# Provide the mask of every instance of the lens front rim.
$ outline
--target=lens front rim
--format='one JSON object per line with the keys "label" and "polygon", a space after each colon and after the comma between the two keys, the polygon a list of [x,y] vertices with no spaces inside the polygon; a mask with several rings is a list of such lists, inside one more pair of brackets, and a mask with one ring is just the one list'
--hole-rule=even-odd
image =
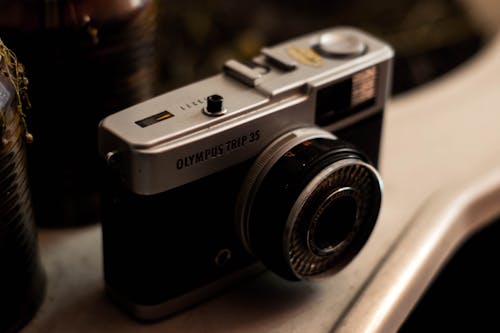
{"label": "lens front rim", "polygon": [[329,132],[320,129],[315,127],[308,127],[304,128],[299,128],[286,133],[275,140],[260,154],[247,174],[238,195],[235,211],[236,215],[235,219],[237,224],[238,233],[243,244],[249,253],[255,254],[250,241],[250,227],[251,213],[254,202],[261,185],[263,181],[277,161],[288,151],[302,142],[319,138],[323,138],[332,140],[336,140],[335,136]]}
{"label": "lens front rim", "polygon": [[[271,270],[287,280],[313,279],[332,274],[345,266],[363,246],[371,232],[377,218],[381,200],[382,184],[377,172],[365,155],[349,143],[339,140],[331,133],[316,127],[307,127],[294,130],[283,135],[268,146],[254,162],[242,184],[236,207],[236,227],[243,244],[249,252]],[[341,188],[357,186],[349,173],[342,183],[338,183],[335,188],[327,184],[334,176],[352,168],[364,171],[365,177],[370,185],[368,190],[374,192],[374,200],[370,208],[370,219],[361,229],[361,236],[353,237],[356,247],[347,242],[340,242],[342,247],[335,247],[334,253],[328,255],[313,253],[307,245],[307,231],[310,227],[310,223],[297,223],[297,221],[312,221],[318,208],[328,195]],[[327,262],[334,267],[321,265],[320,270],[309,272],[296,268],[301,265],[300,257],[292,255],[294,235],[301,235],[300,240],[301,249],[306,251],[309,257],[324,259],[328,256]],[[356,200],[359,211],[366,209],[363,200]],[[318,197],[317,185],[326,190]],[[307,266],[312,260],[304,261]],[[357,234],[357,229],[351,233]],[[340,248],[347,247],[347,251]]]}
{"label": "lens front rim", "polygon": [[[283,243],[283,255],[288,257],[291,271],[299,279],[313,280],[334,274],[346,266],[357,255],[368,239],[375,225],[381,204],[383,184],[377,170],[371,165],[361,160],[355,159],[342,159],[334,162],[315,176],[298,196],[290,211],[286,224]],[[307,236],[315,217],[318,213],[318,207],[326,200],[325,198],[346,187],[351,187],[355,189],[352,194],[356,193],[357,211],[356,221],[347,236],[327,253],[316,253],[312,250]],[[360,170],[371,179],[357,185],[370,187],[362,189],[355,185],[348,186],[339,179],[339,183],[335,183],[335,178],[344,177],[340,174],[352,168]],[[320,191],[326,191],[326,196]],[[327,192],[330,186],[332,191]],[[324,186],[325,190],[319,190]]]}

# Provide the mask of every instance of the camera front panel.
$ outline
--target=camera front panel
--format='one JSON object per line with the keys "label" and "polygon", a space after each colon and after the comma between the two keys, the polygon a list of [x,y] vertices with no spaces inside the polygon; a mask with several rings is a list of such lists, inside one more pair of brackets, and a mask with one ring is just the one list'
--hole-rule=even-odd
{"label": "camera front panel", "polygon": [[[102,226],[103,239],[104,273],[107,287],[113,297],[132,314],[143,319],[165,315],[183,308],[183,302],[191,305],[202,299],[198,289],[205,289],[202,295],[211,293],[229,283],[223,279],[229,279],[240,270],[247,270],[256,262],[243,248],[235,232],[233,207],[237,192],[246,169],[251,162],[248,161],[213,175],[157,195],[144,196],[135,194],[124,188],[115,175],[110,175],[114,180],[106,190]],[[189,294],[197,295],[191,298]]]}
{"label": "camera front panel", "polygon": [[363,152],[374,166],[378,167],[380,148],[382,137],[385,104],[392,85],[392,58],[360,70],[347,77],[336,80],[317,87],[314,95],[315,103],[315,123],[322,128],[331,132],[338,137],[353,144]]}
{"label": "camera front panel", "polygon": [[356,124],[338,130],[332,133],[341,139],[354,145],[369,158],[371,164],[378,168],[380,151],[382,140],[382,135],[384,114],[384,110],[382,109],[370,116],[357,122]]}
{"label": "camera front panel", "polygon": [[[163,317],[198,302],[232,283],[231,276],[239,275],[235,281],[248,275],[247,270],[254,272],[262,269],[252,270],[249,266],[258,265],[257,260],[243,247],[235,222],[235,202],[245,176],[254,160],[252,159],[207,177],[160,194],[143,196],[130,192],[112,170],[108,178],[102,221],[104,268],[105,281],[112,297],[131,314],[141,319]],[[372,163],[377,163],[383,115],[381,111],[364,120],[340,130],[333,134],[353,144],[367,155]]]}

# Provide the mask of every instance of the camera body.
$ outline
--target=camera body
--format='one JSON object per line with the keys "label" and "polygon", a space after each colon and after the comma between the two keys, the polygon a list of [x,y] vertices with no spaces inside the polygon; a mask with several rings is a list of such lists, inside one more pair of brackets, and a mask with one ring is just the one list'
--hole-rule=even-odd
{"label": "camera body", "polygon": [[99,151],[105,161],[108,174],[102,216],[104,273],[107,291],[114,300],[136,318],[144,320],[157,319],[186,308],[253,273],[269,269],[286,279],[295,280],[322,278],[338,272],[356,256],[368,239],[378,216],[382,192],[381,180],[376,170],[382,131],[384,107],[390,88],[393,51],[386,43],[360,30],[349,27],[334,27],[296,38],[265,49],[250,62],[226,61],[222,73],[156,97],[106,117],[99,124]]}

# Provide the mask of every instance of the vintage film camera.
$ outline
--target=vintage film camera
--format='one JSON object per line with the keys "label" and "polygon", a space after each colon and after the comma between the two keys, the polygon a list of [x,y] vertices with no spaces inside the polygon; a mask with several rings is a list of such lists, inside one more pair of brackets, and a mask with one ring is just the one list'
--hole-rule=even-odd
{"label": "vintage film camera", "polygon": [[109,181],[102,219],[104,274],[109,295],[135,317],[144,320],[160,318],[190,306],[263,266],[288,280],[314,279],[337,273],[356,256],[368,239],[376,222],[381,202],[382,184],[377,168],[385,102],[389,94],[393,51],[386,43],[352,27],[335,27],[296,38],[263,50],[247,64],[232,59],[225,63],[222,73],[156,97],[106,117],[99,123],[99,151],[108,163]]}

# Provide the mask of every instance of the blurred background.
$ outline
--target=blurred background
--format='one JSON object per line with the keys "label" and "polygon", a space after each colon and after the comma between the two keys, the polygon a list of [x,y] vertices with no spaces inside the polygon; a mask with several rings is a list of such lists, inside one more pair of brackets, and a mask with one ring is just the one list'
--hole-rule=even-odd
{"label": "blurred background", "polygon": [[158,1],[159,26],[158,31],[160,90],[169,89],[218,72],[225,61],[229,58],[248,59],[255,55],[263,45],[271,45],[302,34],[336,25],[353,25],[372,33],[390,43],[396,50],[393,92],[398,94],[433,79],[457,66],[474,54],[485,43],[485,35],[462,3],[455,0],[423,0],[419,1],[399,0],[372,1],[362,0],[340,1],[322,1],[318,0],[304,1],[255,1],[251,3],[229,2],[220,0],[196,1]]}
{"label": "blurred background", "polygon": [[461,2],[454,0],[388,0],[375,2],[366,0],[334,1],[311,0],[234,2],[215,0],[198,1],[112,0],[104,2],[96,0],[0,0],[0,36],[24,64],[30,84],[31,109],[27,117],[29,129],[35,139],[28,147],[29,172],[37,224],[41,226],[52,227],[98,223],[99,195],[101,161],[97,154],[97,128],[100,118],[167,91],[220,72],[222,64],[230,58],[244,60],[255,56],[263,46],[271,45],[305,33],[338,25],[354,25],[388,41],[396,51],[392,94],[397,95],[436,78],[462,63],[476,53],[486,41],[487,37]]}

